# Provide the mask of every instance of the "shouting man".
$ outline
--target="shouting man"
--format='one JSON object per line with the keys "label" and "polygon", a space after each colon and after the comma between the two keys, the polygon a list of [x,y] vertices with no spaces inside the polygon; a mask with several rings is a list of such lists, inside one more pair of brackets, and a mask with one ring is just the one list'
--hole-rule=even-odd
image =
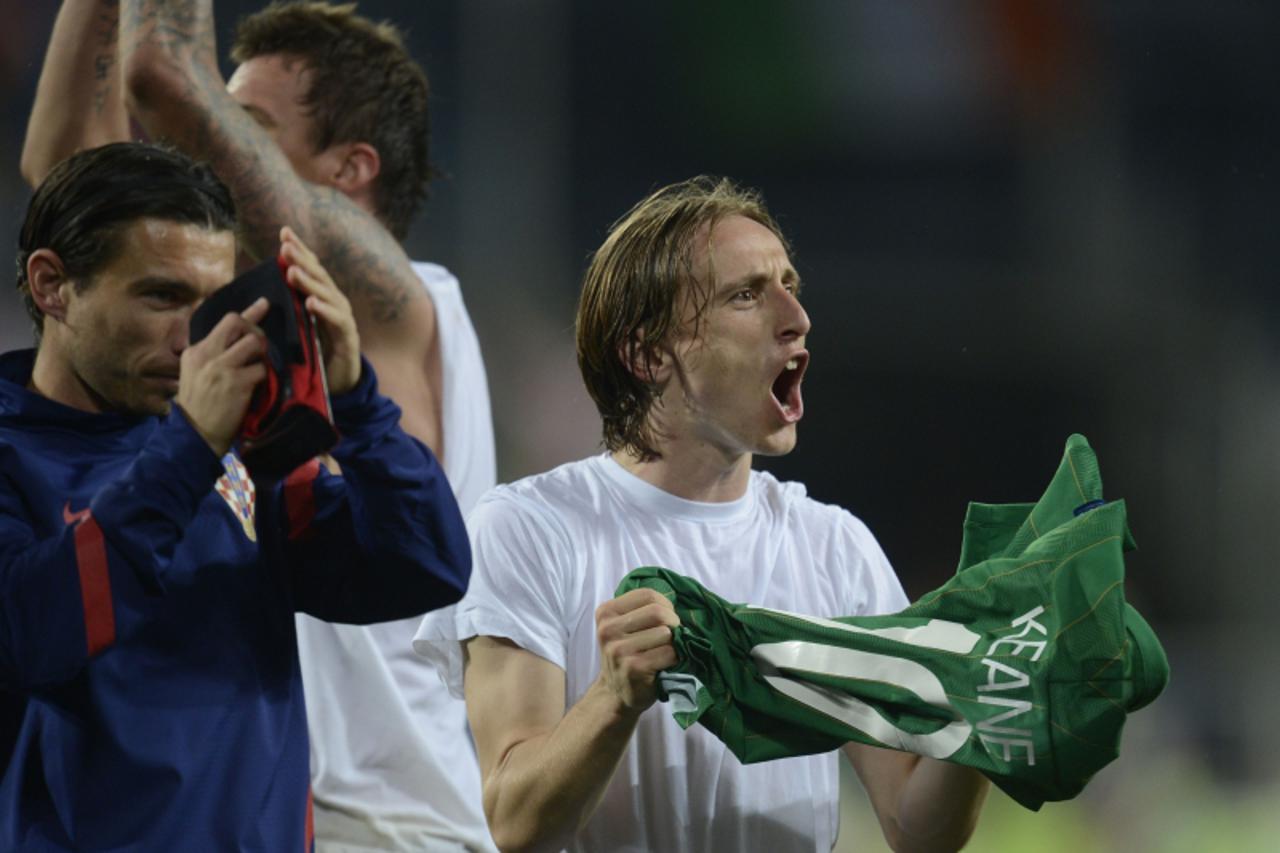
{"label": "shouting man", "polygon": [[[455,612],[428,615],[415,643],[464,694],[480,757],[486,814],[499,847],[586,851],[831,850],[838,828],[838,769],[834,753],[743,766],[710,731],[680,728],[665,709],[654,708],[657,674],[676,662],[671,629],[679,622],[669,600],[647,588],[612,597],[622,576],[640,566],[666,566],[740,600],[774,609],[823,616],[889,613],[907,605],[903,590],[871,532],[847,511],[809,499],[803,487],[751,469],[753,456],[791,452],[804,410],[800,384],[811,359],[805,345],[811,322],[799,300],[800,281],[783,236],[756,194],[704,177],[664,188],[641,202],[616,223],[586,272],[576,321],[579,368],[603,419],[606,453],[493,490],[469,517],[475,567],[472,585]],[[988,783],[971,770],[908,754],[849,743],[844,750],[864,784],[890,844],[897,850],[954,849],[965,842],[975,823]]]}

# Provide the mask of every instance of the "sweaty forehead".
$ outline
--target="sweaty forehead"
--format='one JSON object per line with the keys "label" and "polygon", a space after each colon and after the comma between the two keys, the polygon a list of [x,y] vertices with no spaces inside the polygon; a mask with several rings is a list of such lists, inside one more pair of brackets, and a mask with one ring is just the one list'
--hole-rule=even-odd
{"label": "sweaty forehead", "polygon": [[146,218],[130,224],[121,235],[121,250],[110,265],[112,271],[128,280],[160,279],[184,283],[203,293],[210,292],[233,279],[235,267],[235,237],[232,231],[154,218]]}
{"label": "sweaty forehead", "polygon": [[708,237],[704,231],[694,254],[695,270],[702,268],[714,274],[714,280],[720,284],[732,283],[751,278],[795,275],[790,259],[782,242],[772,230],[753,219],[740,215],[733,215],[717,222]]}
{"label": "sweaty forehead", "polygon": [[263,54],[249,59],[238,66],[227,83],[227,92],[241,105],[273,113],[291,105],[298,106],[307,94],[310,76],[309,69],[304,59],[288,54]]}

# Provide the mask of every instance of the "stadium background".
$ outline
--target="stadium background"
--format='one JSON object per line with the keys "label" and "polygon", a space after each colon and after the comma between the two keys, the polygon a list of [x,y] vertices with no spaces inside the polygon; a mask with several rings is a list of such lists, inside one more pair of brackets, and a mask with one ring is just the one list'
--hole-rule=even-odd
{"label": "stadium background", "polygon": [[[1126,497],[1141,550],[1130,558],[1128,594],[1156,627],[1172,659],[1173,681],[1162,700],[1130,721],[1124,753],[1078,800],[1029,815],[995,793],[972,850],[1268,850],[1280,834],[1277,715],[1280,710],[1280,647],[1273,635],[1280,528],[1280,354],[1276,222],[1280,157],[1280,78],[1275,59],[1280,11],[1266,3],[938,0],[626,2],[361,2],[364,12],[400,22],[433,81],[433,159],[443,173],[410,239],[411,254],[448,264],[461,278],[487,356],[504,481],[593,452],[598,424],[572,359],[572,314],[579,273],[611,221],[651,188],[701,172],[723,173],[760,188],[793,241],[814,327],[799,450],[764,466],[859,514],[878,535],[913,598],[942,582],[954,568],[966,500],[1034,500],[1074,430],[1092,439],[1112,497]],[[52,0],[0,0],[0,235],[12,247],[28,194],[17,173],[21,138],[56,5]],[[877,849],[880,843],[861,794],[851,785],[840,849]],[[0,310],[0,345],[28,345],[27,320],[15,295]],[[224,52],[230,22],[259,3],[217,0]]]}

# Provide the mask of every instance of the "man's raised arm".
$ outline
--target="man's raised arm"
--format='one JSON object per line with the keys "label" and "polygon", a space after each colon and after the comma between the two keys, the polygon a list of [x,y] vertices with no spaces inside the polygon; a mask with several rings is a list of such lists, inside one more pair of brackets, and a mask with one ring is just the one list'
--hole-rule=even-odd
{"label": "man's raised arm", "polygon": [[440,451],[439,393],[433,390],[426,365],[436,349],[435,311],[401,246],[381,223],[335,188],[312,184],[300,178],[276,143],[228,94],[217,63],[211,0],[122,0],[120,50],[129,112],[153,138],[170,142],[191,156],[209,161],[235,197],[243,247],[256,258],[273,254],[281,226],[289,225],[312,247],[349,297],[362,334],[364,350],[376,368],[384,391],[402,407],[404,430]]}
{"label": "man's raised arm", "polygon": [[55,164],[78,151],[129,138],[129,121],[123,102],[117,54],[117,39],[119,0],[65,0],[57,15],[39,80],[34,104],[29,120],[20,163],[21,174],[30,186],[37,187]]}

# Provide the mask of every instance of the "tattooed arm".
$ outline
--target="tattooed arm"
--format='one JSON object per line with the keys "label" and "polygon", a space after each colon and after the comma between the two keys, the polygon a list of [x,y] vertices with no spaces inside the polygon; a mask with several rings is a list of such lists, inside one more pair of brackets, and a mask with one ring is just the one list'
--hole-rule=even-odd
{"label": "tattooed arm", "polygon": [[116,51],[119,0],[65,0],[57,16],[47,51],[26,133],[20,167],[23,178],[33,187],[41,182],[54,165],[77,151],[129,138],[129,124],[123,103]]}
{"label": "tattooed arm", "polygon": [[310,183],[300,178],[270,135],[228,94],[216,60],[212,0],[122,0],[120,48],[129,111],[152,137],[167,140],[192,156],[209,161],[235,196],[243,246],[254,258],[274,254],[281,225],[290,225],[314,251],[352,302],[364,351],[376,368],[382,390],[402,407],[402,427],[442,455],[440,419],[440,372],[435,310],[401,246],[378,220],[337,188]]}

